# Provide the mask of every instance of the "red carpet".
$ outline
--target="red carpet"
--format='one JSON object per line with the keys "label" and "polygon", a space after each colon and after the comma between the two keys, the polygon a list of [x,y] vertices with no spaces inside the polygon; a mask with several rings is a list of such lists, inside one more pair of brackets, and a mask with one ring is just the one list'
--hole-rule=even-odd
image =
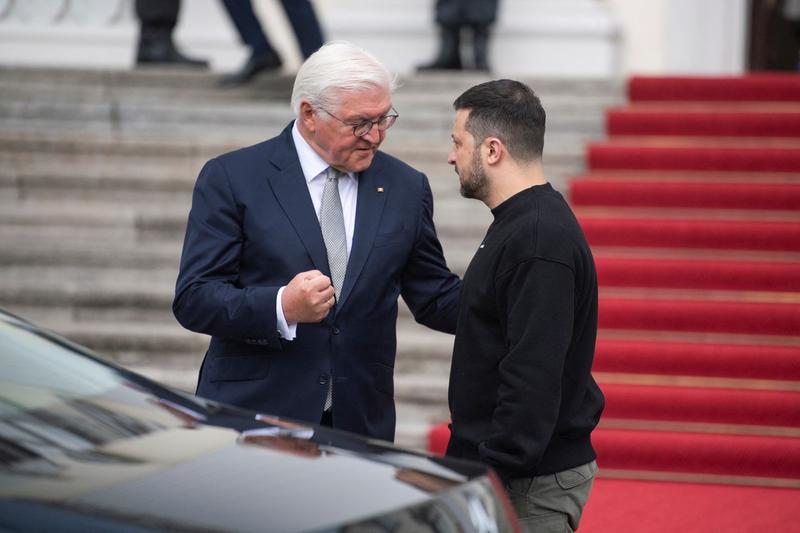
{"label": "red carpet", "polygon": [[713,136],[770,137],[800,137],[800,106],[785,112],[763,112],[741,108],[737,110],[709,111],[682,108],[672,109],[653,109],[649,107],[635,107],[631,108],[617,108],[606,111],[607,130],[610,135]]}
{"label": "red carpet", "polygon": [[[636,77],[628,82],[631,105],[608,110],[607,121],[608,139],[587,146],[587,171],[570,182],[569,197],[595,254],[600,289],[599,332],[593,372],[607,398],[606,409],[593,439],[601,470],[579,531],[606,533],[625,531],[800,531],[794,509],[800,498],[800,75],[777,74],[714,78]],[[446,424],[439,424],[429,432],[429,449],[443,453],[450,435]]]}
{"label": "red carpet", "polygon": [[800,145],[786,146],[781,144],[756,146],[752,144],[724,146],[715,145],[699,146],[694,143],[683,143],[656,145],[625,140],[616,143],[590,144],[588,151],[588,159],[591,168],[598,170],[621,169],[644,170],[652,169],[667,170],[689,170],[779,172],[800,172]]}
{"label": "red carpet", "polygon": [[740,301],[713,301],[601,298],[599,314],[599,328],[604,329],[645,330],[687,332],[735,333],[750,335],[769,335],[790,336],[797,335],[800,330],[800,303],[768,303]]}
{"label": "red carpet", "polygon": [[599,338],[595,355],[594,372],[688,376],[719,377],[744,379],[800,381],[800,346],[737,344],[718,344],[707,342],[678,342],[604,339]]}
{"label": "red carpet", "polygon": [[665,472],[761,478],[767,477],[800,480],[800,447],[799,438],[706,433],[606,429],[602,428],[593,433],[592,441],[598,455],[601,468],[630,471]]}
{"label": "red carpet", "polygon": [[649,533],[707,533],[711,531],[730,533],[750,533],[776,531],[788,533],[800,531],[796,515],[796,507],[800,497],[800,490],[758,487],[705,484],[701,485],[684,483],[599,478],[595,482],[578,531],[584,533],[617,533],[629,531],[639,531]]}
{"label": "red carpet", "polygon": [[[576,178],[571,185],[570,192],[573,206],[656,207],[701,208],[758,210],[800,210],[800,179],[795,183],[765,183],[673,181],[668,182],[648,180],[642,181],[603,179]],[[623,189],[625,194],[619,195]]]}
{"label": "red carpet", "polygon": [[772,73],[743,76],[719,77],[652,77],[636,76],[630,79],[628,86],[629,101],[636,102],[648,101],[715,102],[800,102],[800,76],[793,74]]}
{"label": "red carpet", "polygon": [[725,388],[658,386],[607,384],[602,387],[606,398],[605,417],[615,419],[692,422],[762,426],[800,427],[800,392]]}
{"label": "red carpet", "polygon": [[797,292],[800,287],[800,261],[764,261],[681,259],[609,257],[595,255],[599,283],[605,287],[651,287],[656,288],[754,291]]}
{"label": "red carpet", "polygon": [[695,219],[650,217],[610,218],[588,215],[583,217],[578,210],[579,221],[591,246],[615,246],[717,249],[726,249],[800,252],[800,221],[744,220]]}

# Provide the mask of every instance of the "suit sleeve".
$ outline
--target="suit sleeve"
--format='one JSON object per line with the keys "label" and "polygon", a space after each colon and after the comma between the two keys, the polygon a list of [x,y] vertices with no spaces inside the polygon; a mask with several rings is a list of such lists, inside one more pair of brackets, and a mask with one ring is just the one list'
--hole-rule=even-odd
{"label": "suit sleeve", "polygon": [[498,306],[504,318],[508,351],[499,364],[499,385],[496,405],[492,419],[493,431],[491,437],[478,445],[481,460],[495,468],[502,477],[508,471],[533,470],[538,464],[554,432],[561,404],[561,386],[563,370],[572,335],[575,285],[573,271],[564,264],[541,259],[530,259],[517,265],[496,279]]}
{"label": "suit sleeve", "polygon": [[433,221],[433,198],[427,178],[421,174],[422,182],[421,201],[419,207],[417,234],[414,248],[402,276],[402,297],[412,312],[417,322],[436,330],[448,333],[455,333],[461,280],[448,269]]}
{"label": "suit sleeve", "polygon": [[176,287],[173,311],[178,321],[187,329],[201,333],[280,348],[280,342],[276,322],[276,300],[279,287],[242,287],[239,283],[240,256],[245,237],[242,230],[244,207],[236,199],[228,176],[219,160],[215,159],[208,162],[201,171],[194,190]]}

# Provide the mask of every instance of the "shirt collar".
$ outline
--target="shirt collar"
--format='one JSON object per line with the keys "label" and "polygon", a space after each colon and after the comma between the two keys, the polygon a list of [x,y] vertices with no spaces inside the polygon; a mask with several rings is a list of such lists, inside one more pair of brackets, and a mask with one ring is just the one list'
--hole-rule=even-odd
{"label": "shirt collar", "polygon": [[[330,165],[322,159],[319,155],[302,136],[298,129],[297,122],[295,119],[292,129],[292,135],[295,146],[301,167],[306,181],[310,182],[327,170]],[[353,173],[347,173],[347,177],[353,177]]]}

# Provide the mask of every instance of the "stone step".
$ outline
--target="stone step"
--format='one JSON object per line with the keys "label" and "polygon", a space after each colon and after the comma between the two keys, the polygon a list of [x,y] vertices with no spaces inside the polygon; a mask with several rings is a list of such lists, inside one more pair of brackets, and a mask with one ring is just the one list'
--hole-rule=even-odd
{"label": "stone step", "polygon": [[[43,131],[68,133],[72,131],[112,132],[120,134],[150,133],[163,136],[168,135],[197,136],[200,130],[206,138],[247,137],[254,135],[269,136],[269,132],[278,132],[295,117],[286,103],[249,103],[185,102],[177,104],[158,101],[150,103],[134,102],[84,102],[18,99],[20,100],[0,100],[0,115],[3,131]],[[392,129],[391,137],[434,139],[441,135],[448,135],[453,123],[454,110],[445,100],[427,105],[398,97],[394,108],[403,114]],[[548,105],[547,131],[549,135],[569,133],[598,136],[603,133],[604,107],[590,104],[577,105],[571,98],[559,105]]]}
{"label": "stone step", "polygon": [[432,405],[440,405],[447,402],[447,397],[449,374],[439,375],[435,375],[419,373],[401,373],[395,377],[395,398],[408,404],[417,404],[421,406]]}
{"label": "stone step", "polygon": [[[9,187],[4,207],[0,214],[0,235],[10,242],[16,237],[33,238],[42,241],[67,239],[72,241],[91,240],[98,242],[112,240],[143,245],[152,240],[172,240],[177,248],[181,246],[191,201],[189,192],[168,192],[163,196],[155,192],[153,197],[139,196],[137,201],[123,197],[111,203],[106,195],[98,198],[88,194],[65,202],[55,189],[48,186],[50,179],[42,179],[42,189],[52,194],[35,195],[30,182],[21,185],[18,179],[7,177],[0,181]],[[475,242],[481,238],[492,219],[490,211],[481,202],[460,198],[456,177],[436,187],[446,192],[437,192],[434,201],[434,218],[441,240],[457,245],[459,240],[466,239],[466,250],[473,250]],[[113,184],[113,179],[101,184],[99,189],[120,192]],[[86,185],[88,191],[98,190],[91,185],[94,181],[91,177]],[[149,180],[144,180],[144,190],[155,184]]]}
{"label": "stone step", "polygon": [[[218,144],[211,144],[211,136],[207,137],[203,145],[194,146],[175,143],[155,146],[149,143],[136,144],[126,139],[123,146],[99,146],[95,143],[59,145],[51,139],[30,141],[17,139],[7,142],[0,140],[0,161],[6,169],[3,174],[19,175],[21,180],[33,186],[63,174],[73,178],[67,171],[82,164],[90,177],[97,179],[110,179],[100,173],[105,169],[116,168],[117,172],[108,172],[113,177],[118,177],[120,186],[125,183],[123,178],[130,175],[132,170],[140,168],[149,173],[150,169],[157,169],[166,186],[175,182],[189,180],[189,189],[206,160],[233,150],[259,143],[268,136],[257,132],[238,138],[221,137]],[[450,148],[448,141],[450,128],[439,132],[428,130],[426,134],[411,132],[404,136],[402,131],[394,132],[381,147],[383,151],[398,158],[427,175],[431,180],[443,176],[455,178],[454,169],[446,162]],[[570,176],[585,172],[585,144],[600,139],[600,133],[589,135],[569,133],[561,136],[551,133],[546,136],[543,162],[548,175]],[[94,135],[107,137],[117,135],[110,132],[90,132]],[[66,127],[64,132],[75,134],[74,130]],[[64,169],[53,168],[62,164],[66,165]],[[0,137],[6,134],[0,126]],[[25,134],[36,136],[36,130]],[[56,129],[48,127],[51,135]],[[20,135],[20,128],[13,134]]]}
{"label": "stone step", "polygon": [[397,424],[394,443],[398,446],[406,449],[425,452],[427,451],[427,432],[430,428],[429,424],[412,420],[412,421]]}
{"label": "stone step", "polygon": [[100,135],[76,131],[66,133],[62,131],[34,131],[28,132],[0,131],[0,161],[7,162],[24,161],[34,155],[50,161],[59,159],[65,155],[89,154],[99,156],[100,162],[112,156],[129,156],[155,158],[161,157],[178,158],[209,158],[241,147],[242,143],[210,138],[202,135],[188,136],[170,136],[126,134],[111,135]]}
{"label": "stone step", "polygon": [[3,238],[3,252],[0,256],[0,267],[37,265],[42,266],[64,266],[118,268],[172,268],[177,272],[181,249],[172,242],[153,242],[143,246],[133,246],[129,243],[107,242],[101,244],[90,241],[62,239],[56,241],[48,239],[12,238]]}
{"label": "stone step", "polygon": [[[285,98],[271,98],[268,94],[257,99],[243,98],[225,91],[201,92],[186,90],[177,92],[156,88],[145,90],[137,88],[107,88],[99,86],[80,87],[67,85],[55,86],[0,80],[0,113],[7,117],[47,117],[46,111],[52,112],[52,119],[70,119],[78,117],[117,121],[125,117],[134,118],[130,112],[140,108],[145,113],[155,109],[164,109],[167,115],[156,119],[163,121],[178,116],[187,118],[191,122],[199,120],[207,113],[216,112],[228,122],[253,123],[255,118],[246,116],[245,111],[265,114],[267,120],[276,119],[276,115],[291,113],[289,94]],[[623,94],[615,89],[595,94],[588,94],[566,84],[554,87],[535,81],[532,85],[539,95],[549,116],[586,112],[602,113],[603,109],[623,102]],[[452,101],[460,94],[461,89],[431,89],[421,86],[416,90],[408,85],[401,85],[392,98],[396,109],[403,116],[434,116],[453,115]],[[201,114],[193,116],[186,112],[193,108]]]}
{"label": "stone step", "polygon": [[230,90],[220,90],[217,86],[218,77],[208,72],[177,68],[159,67],[125,70],[38,68],[3,66],[0,70],[0,84],[5,87],[21,85],[58,93],[65,92],[96,91],[92,96],[101,96],[117,91],[153,94],[159,98],[172,99],[184,99],[192,97],[206,98],[216,96],[227,99],[268,99],[288,101],[294,81],[294,76],[279,74],[259,77],[246,87]]}
{"label": "stone step", "polygon": [[130,205],[113,205],[97,202],[77,202],[35,201],[18,201],[6,206],[0,214],[0,235],[9,240],[25,236],[42,241],[63,239],[89,241],[97,243],[112,241],[131,244],[139,244],[154,240],[170,240],[180,247],[189,211],[189,202]]}
{"label": "stone step", "polygon": [[[95,239],[72,239],[70,232],[57,229],[51,231],[28,227],[26,231],[12,231],[0,226],[0,238],[3,242],[3,252],[0,256],[0,271],[9,267],[24,269],[34,266],[51,268],[57,274],[61,268],[108,269],[153,269],[171,268],[177,274],[181,250],[181,240],[142,237],[147,240],[128,239],[117,240],[114,233]],[[440,228],[441,240],[448,267],[458,274],[463,274],[483,235],[477,234],[470,236],[450,236]]]}
{"label": "stone step", "polygon": [[[260,142],[280,131],[286,123],[282,122],[274,129],[264,128],[264,132],[258,135],[249,133],[232,137],[194,134],[181,136],[161,134],[157,131],[122,133],[111,135],[69,130],[0,131],[0,156],[4,162],[24,162],[37,156],[49,161],[68,155],[90,154],[100,156],[99,162],[117,156],[188,158],[208,158],[252,144]],[[420,154],[422,160],[432,160],[446,163],[446,156],[450,148],[450,124],[437,134],[436,141],[420,137],[420,132],[412,131],[406,136],[397,134],[403,129],[392,129],[382,147],[388,152],[403,151],[399,156],[405,160]],[[599,131],[588,135],[582,131],[554,133],[545,137],[545,157],[549,154],[556,158],[573,156],[584,153],[583,141],[600,135]]]}
{"label": "stone step", "polygon": [[[135,354],[144,360],[154,355],[174,353],[204,353],[208,343],[207,336],[187,331],[180,326],[174,318],[166,318],[157,322],[104,320],[100,319],[86,320],[74,320],[67,310],[44,309],[41,313],[29,306],[25,308],[2,304],[7,310],[31,320],[97,352],[113,358],[122,353]],[[436,332],[415,324],[407,318],[398,321],[398,362],[406,359],[415,361],[422,357],[443,357],[452,352],[453,336]]]}
{"label": "stone step", "polygon": [[[191,194],[197,175],[205,160],[198,158],[181,158],[174,161],[169,158],[79,155],[36,157],[33,153],[26,156],[19,154],[9,155],[0,151],[0,162],[4,165],[0,170],[0,201],[16,202],[21,199],[29,201],[85,202],[94,201],[102,205],[128,206],[161,204],[189,206]],[[473,200],[467,201],[460,198],[458,179],[452,168],[446,164],[445,151],[441,159],[414,165],[428,175],[435,202],[435,212],[439,212],[439,205],[446,198],[454,198],[467,205],[473,204],[485,210],[483,204]],[[565,158],[566,164],[556,165],[551,162],[546,168],[549,179],[557,189],[566,190],[566,180],[584,170],[583,154],[576,154],[569,158]]]}
{"label": "stone step", "polygon": [[[16,228],[31,228],[72,230],[85,229],[96,232],[109,231],[126,228],[144,233],[150,231],[161,231],[172,236],[180,244],[183,238],[190,205],[190,198],[187,193],[179,203],[174,199],[122,204],[105,202],[91,199],[69,201],[41,198],[10,201],[0,213],[0,226],[10,231]],[[457,185],[452,190],[434,199],[434,210],[435,222],[444,236],[472,236],[488,227],[492,219],[490,211],[480,202],[462,199],[456,189]]]}
{"label": "stone step", "polygon": [[[216,86],[219,77],[212,73],[175,68],[153,68],[128,70],[64,69],[32,68],[3,66],[0,70],[0,94],[10,96],[24,88],[30,94],[42,94],[55,98],[84,94],[89,101],[115,95],[134,96],[183,101],[192,99],[238,101],[288,101],[295,78],[288,74],[276,74],[258,77],[250,84],[239,88],[222,90]],[[493,79],[491,74],[467,71],[459,72],[427,72],[401,76],[397,94],[409,94],[434,100],[437,95],[452,95],[451,99],[473,85]],[[571,95],[590,101],[601,101],[624,98],[624,87],[620,80],[582,78],[578,79],[535,78],[521,77],[520,80],[530,85],[543,98]]]}
{"label": "stone step", "polygon": [[[173,322],[171,307],[174,295],[175,280],[177,271],[169,268],[149,269],[139,269],[64,267],[49,269],[40,265],[29,267],[0,267],[0,303],[16,312],[37,322],[52,323],[53,316],[69,320],[109,322],[125,317],[144,323]],[[416,324],[406,305],[399,299],[398,331],[418,330],[426,333],[425,328]],[[447,335],[434,333],[448,339]]]}

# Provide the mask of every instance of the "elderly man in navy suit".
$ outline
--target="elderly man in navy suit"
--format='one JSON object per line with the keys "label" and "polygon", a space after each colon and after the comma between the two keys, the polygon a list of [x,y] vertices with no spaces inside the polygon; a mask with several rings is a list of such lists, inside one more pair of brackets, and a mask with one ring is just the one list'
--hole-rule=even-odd
{"label": "elderly man in navy suit", "polygon": [[296,77],[291,103],[297,118],[276,138],[211,159],[203,168],[195,186],[173,306],[174,314],[185,328],[212,336],[199,376],[197,395],[258,411],[326,425],[391,441],[396,430],[393,386],[398,298],[401,294],[417,321],[438,331],[455,332],[460,279],[448,270],[432,219],[432,193],[425,175],[378,149],[398,115],[391,102],[396,80],[374,56],[350,43],[328,43],[306,60]]}

